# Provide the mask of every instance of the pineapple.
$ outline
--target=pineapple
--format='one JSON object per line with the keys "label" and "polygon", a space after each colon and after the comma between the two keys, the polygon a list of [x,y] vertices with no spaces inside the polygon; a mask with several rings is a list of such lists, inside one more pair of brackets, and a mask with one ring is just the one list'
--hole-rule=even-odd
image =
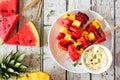
{"label": "pineapple", "polygon": [[77,20],[74,20],[72,24],[72,26],[78,27],[78,29],[81,25],[81,22]]}
{"label": "pineapple", "polygon": [[25,76],[18,78],[18,80],[50,80],[50,75],[44,72],[43,72],[37,71],[39,72],[34,72],[30,73]]}
{"label": "pineapple", "polygon": [[75,14],[71,13],[66,13],[61,17],[64,19],[68,19],[72,21],[76,20],[75,19]]}
{"label": "pineapple", "polygon": [[21,56],[18,51],[14,53],[11,51],[9,55],[5,58],[4,57],[0,63],[0,78],[2,78],[7,79],[11,77],[9,76],[15,75],[19,75],[19,71],[20,69],[24,69],[28,67],[26,66],[21,63],[25,56],[25,54],[21,54]]}
{"label": "pineapple", "polygon": [[92,22],[92,25],[96,27],[96,29],[98,29],[102,27],[102,25],[100,21],[96,19],[95,18]]}

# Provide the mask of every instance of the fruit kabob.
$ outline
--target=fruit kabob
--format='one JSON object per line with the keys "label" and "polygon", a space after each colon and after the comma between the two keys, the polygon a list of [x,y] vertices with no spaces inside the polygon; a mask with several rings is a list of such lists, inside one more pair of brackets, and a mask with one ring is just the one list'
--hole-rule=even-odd
{"label": "fruit kabob", "polygon": [[[60,30],[60,32],[57,37],[58,42],[59,40],[58,45],[58,47],[63,50],[66,51],[68,51],[69,55],[72,60],[72,61],[76,61],[76,60],[80,59],[80,55],[81,55],[84,49],[93,44],[96,42],[98,43],[102,42],[106,40],[106,36],[102,29],[101,28],[97,28],[101,26],[101,22],[100,24],[97,20],[94,20],[94,22],[91,22],[86,29],[87,30],[82,30],[82,28],[84,25],[85,24],[86,24],[89,19],[89,17],[84,13],[80,12],[79,11],[76,15],[71,13],[67,13],[62,16],[62,18],[61,22],[62,26]],[[94,29],[91,28],[94,27]]]}

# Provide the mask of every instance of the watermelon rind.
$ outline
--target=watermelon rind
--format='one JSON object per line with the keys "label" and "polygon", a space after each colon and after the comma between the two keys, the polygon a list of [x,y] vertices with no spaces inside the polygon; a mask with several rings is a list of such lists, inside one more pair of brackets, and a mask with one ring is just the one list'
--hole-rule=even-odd
{"label": "watermelon rind", "polygon": [[32,21],[28,21],[30,22],[28,23],[32,29],[34,34],[35,34],[36,39],[37,41],[36,46],[40,46],[40,39],[39,34],[35,26]]}

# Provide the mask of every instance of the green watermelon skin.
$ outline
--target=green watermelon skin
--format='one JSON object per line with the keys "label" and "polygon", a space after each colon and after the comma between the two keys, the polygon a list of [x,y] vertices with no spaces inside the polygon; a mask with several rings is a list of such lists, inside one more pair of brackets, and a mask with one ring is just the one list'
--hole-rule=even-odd
{"label": "green watermelon skin", "polygon": [[17,32],[19,33],[17,33],[10,39],[5,43],[7,44],[15,45],[22,46],[40,46],[40,38],[38,32],[36,28],[32,22],[33,21],[29,21],[26,25],[24,25],[22,29]]}
{"label": "green watermelon skin", "polygon": [[13,30],[13,28],[14,30],[17,22],[18,22],[20,15],[18,14],[10,16],[7,17],[4,17],[0,18],[0,44],[4,43],[7,39],[10,34]]}
{"label": "green watermelon skin", "polygon": [[0,0],[0,14],[2,17],[7,16],[13,15],[17,13],[18,5],[18,0]]}

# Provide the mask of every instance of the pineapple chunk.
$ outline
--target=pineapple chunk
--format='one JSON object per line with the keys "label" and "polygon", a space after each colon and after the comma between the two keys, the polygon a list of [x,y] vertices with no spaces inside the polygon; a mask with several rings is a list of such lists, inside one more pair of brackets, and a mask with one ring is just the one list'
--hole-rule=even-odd
{"label": "pineapple chunk", "polygon": [[102,25],[100,21],[96,19],[95,18],[92,22],[92,25],[96,27],[96,29],[100,29],[98,28],[102,27]]}
{"label": "pineapple chunk", "polygon": [[91,34],[90,32],[88,36],[89,40],[94,40],[95,38],[94,32],[93,34],[91,31]]}
{"label": "pineapple chunk", "polygon": [[72,39],[70,34],[66,34],[64,38],[65,40],[74,42],[74,40]]}
{"label": "pineapple chunk", "polygon": [[75,14],[71,13],[65,13],[62,17],[63,19],[67,19],[68,17],[68,19],[73,21],[74,19],[75,21]]}
{"label": "pineapple chunk", "polygon": [[88,32],[86,31],[82,31],[81,37],[82,36],[88,35]]}
{"label": "pineapple chunk", "polygon": [[42,72],[32,72],[34,73],[30,73],[25,76],[18,78],[18,80],[50,80],[50,76],[46,73]]}
{"label": "pineapple chunk", "polygon": [[81,25],[81,22],[77,20],[74,20],[72,24],[72,26],[78,27],[78,29]]}
{"label": "pineapple chunk", "polygon": [[78,50],[79,55],[82,55],[82,53],[84,49],[82,48],[80,48],[79,52]]}
{"label": "pineapple chunk", "polygon": [[63,26],[61,26],[60,31],[61,32],[65,34],[67,34],[68,28],[67,28]]}
{"label": "pineapple chunk", "polygon": [[76,43],[74,40],[74,46],[77,47],[79,45],[81,45],[81,42],[77,41]]}

